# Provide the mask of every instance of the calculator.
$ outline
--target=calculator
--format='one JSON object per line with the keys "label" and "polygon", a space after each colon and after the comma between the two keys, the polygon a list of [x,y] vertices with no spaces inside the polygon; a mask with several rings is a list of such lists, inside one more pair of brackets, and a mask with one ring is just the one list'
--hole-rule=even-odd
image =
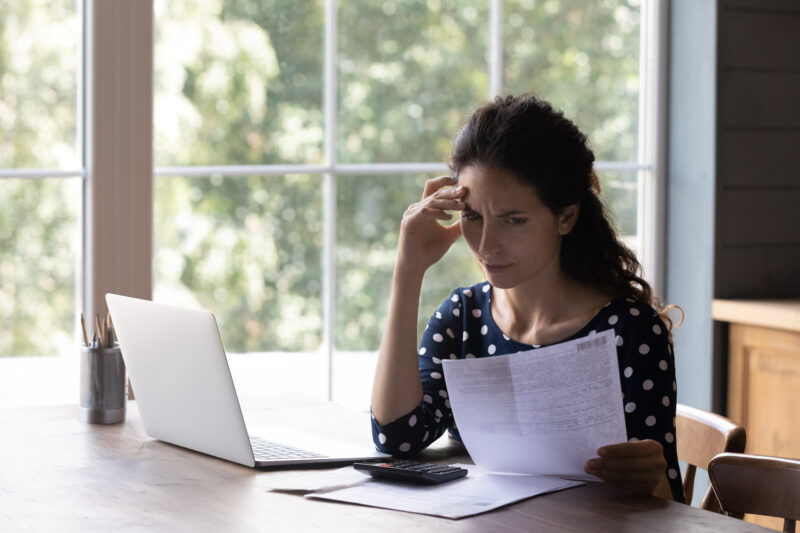
{"label": "calculator", "polygon": [[452,466],[401,460],[400,461],[373,463],[354,463],[354,468],[369,474],[375,478],[394,480],[422,484],[437,484],[465,477],[469,473],[466,469]]}

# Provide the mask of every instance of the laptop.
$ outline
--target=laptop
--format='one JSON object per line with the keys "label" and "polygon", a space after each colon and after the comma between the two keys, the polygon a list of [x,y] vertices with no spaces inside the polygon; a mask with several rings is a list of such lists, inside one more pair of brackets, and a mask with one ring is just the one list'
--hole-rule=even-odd
{"label": "laptop", "polygon": [[108,293],[106,299],[131,384],[135,394],[141,419],[146,433],[153,438],[206,454],[251,467],[264,468],[310,465],[342,464],[388,457],[368,446],[359,447],[288,428],[276,428],[267,435],[251,436],[248,432],[214,316],[208,311],[180,308]]}

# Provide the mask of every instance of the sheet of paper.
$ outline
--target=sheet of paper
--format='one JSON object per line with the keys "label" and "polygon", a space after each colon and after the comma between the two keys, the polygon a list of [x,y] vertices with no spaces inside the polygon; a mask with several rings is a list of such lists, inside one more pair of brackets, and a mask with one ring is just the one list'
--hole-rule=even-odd
{"label": "sheet of paper", "polygon": [[614,332],[609,330],[579,339],[549,347],[506,355],[472,359],[443,361],[449,398],[460,435],[474,463],[489,471],[561,476],[579,479],[597,479],[584,473],[584,465],[600,446],[627,441]]}
{"label": "sheet of paper", "polygon": [[372,480],[349,487],[325,492],[318,492],[306,495],[305,498],[332,500],[370,506],[444,517],[454,519],[478,514],[534,496],[583,484],[582,482],[525,475],[509,475],[485,473],[473,465],[457,465],[469,470],[468,476],[459,480],[431,486],[423,486],[387,480]]}
{"label": "sheet of paper", "polygon": [[318,469],[314,470],[290,470],[272,473],[264,478],[269,489],[275,491],[306,493],[323,490],[331,490],[335,488],[347,487],[368,481],[371,477],[357,470],[350,466],[331,470]]}

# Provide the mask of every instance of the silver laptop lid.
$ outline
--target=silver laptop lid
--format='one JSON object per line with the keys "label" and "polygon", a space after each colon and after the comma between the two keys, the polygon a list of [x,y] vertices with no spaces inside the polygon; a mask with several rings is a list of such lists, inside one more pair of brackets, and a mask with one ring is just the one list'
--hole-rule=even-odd
{"label": "silver laptop lid", "polygon": [[255,465],[254,456],[215,318],[211,312],[174,307],[108,293],[106,299],[145,430],[151,437],[248,466]]}

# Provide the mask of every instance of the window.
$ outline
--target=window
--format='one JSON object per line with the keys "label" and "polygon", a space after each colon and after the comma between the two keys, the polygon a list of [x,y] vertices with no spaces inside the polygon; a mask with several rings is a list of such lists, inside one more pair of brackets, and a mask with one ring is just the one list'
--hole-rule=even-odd
{"label": "window", "polygon": [[[493,94],[533,91],[565,110],[590,136],[605,197],[619,227],[658,284],[657,193],[657,9],[664,9],[660,1],[608,0],[587,3],[562,0],[429,0],[420,2],[337,0],[154,0],[154,90],[151,96],[154,110],[153,299],[209,309],[216,314],[240,392],[298,391],[366,405],[374,361],[386,310],[399,223],[406,206],[418,198],[425,179],[445,172],[452,138],[471,110]],[[0,114],[5,139],[0,149],[0,312],[0,356],[75,354],[78,281],[92,272],[82,270],[80,237],[92,229],[81,227],[84,171],[82,108],[82,1],[8,3],[0,20]],[[465,245],[460,241],[426,277],[419,317],[420,328],[451,288],[481,279]],[[281,376],[268,376],[267,365],[283,364]]]}
{"label": "window", "polygon": [[[628,242],[643,255],[653,243],[642,241],[640,191],[652,176],[653,162],[648,160],[646,65],[652,63],[645,12],[636,0],[581,3],[555,0],[459,1],[224,1],[220,3],[155,0],[155,299],[212,308],[218,316],[225,345],[232,352],[250,352],[249,361],[279,359],[296,382],[282,382],[288,389],[321,393],[327,379],[334,399],[365,403],[386,309],[400,218],[407,205],[418,198],[423,180],[445,171],[452,138],[470,111],[492,94],[534,91],[561,107],[588,133],[597,156],[605,198]],[[481,276],[462,241],[427,275],[419,315],[419,327],[453,287],[476,282]],[[256,387],[268,387],[268,375],[253,380]]]}
{"label": "window", "polygon": [[[4,359],[3,377],[15,381],[25,365],[20,366],[22,356],[66,354],[72,347],[80,268],[81,193],[84,174],[81,131],[82,20],[81,7],[75,0],[59,0],[50,2],[4,2],[0,19],[0,118],[2,141],[0,145],[0,324],[0,358]],[[0,403],[4,403],[7,393],[0,392]]]}

